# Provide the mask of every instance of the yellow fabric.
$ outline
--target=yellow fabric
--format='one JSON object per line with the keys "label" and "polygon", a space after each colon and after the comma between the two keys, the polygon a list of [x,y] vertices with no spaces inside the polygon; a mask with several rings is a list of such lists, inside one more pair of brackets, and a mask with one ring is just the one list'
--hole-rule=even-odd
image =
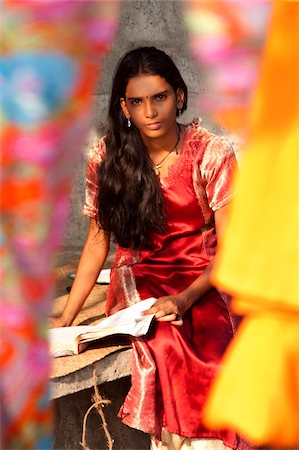
{"label": "yellow fabric", "polygon": [[222,247],[218,253],[218,263],[213,280],[218,284],[234,293],[241,293],[250,296],[256,296],[298,306],[298,278],[299,212],[298,208],[299,192],[299,18],[299,3],[285,2],[278,2],[273,10],[272,21],[265,50],[260,79],[253,108],[251,134],[242,162],[236,188],[237,194],[232,209],[232,213]]}
{"label": "yellow fabric", "polygon": [[222,370],[214,385],[206,407],[206,424],[212,428],[230,427],[240,432],[254,444],[291,447],[299,444],[299,206],[299,12],[299,2],[276,1],[273,5],[273,9],[258,87],[252,113],[251,133],[236,184],[237,193],[222,244],[219,249],[212,279],[217,286],[233,294],[233,309],[246,316],[242,326],[227,352]]}
{"label": "yellow fabric", "polygon": [[208,426],[222,428],[232,427],[238,432],[246,437],[255,445],[287,446],[288,448],[299,444],[299,315],[265,313],[245,319],[241,326],[236,339],[230,347],[223,362],[223,368],[213,386],[206,411],[206,420]]}

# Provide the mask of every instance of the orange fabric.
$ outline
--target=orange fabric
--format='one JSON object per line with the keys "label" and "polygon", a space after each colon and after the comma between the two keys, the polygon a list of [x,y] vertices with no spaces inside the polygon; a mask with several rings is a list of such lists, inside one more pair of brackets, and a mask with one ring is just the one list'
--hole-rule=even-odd
{"label": "orange fabric", "polygon": [[245,152],[236,188],[238,193],[233,204],[232,213],[223,244],[218,253],[218,268],[214,273],[214,281],[227,290],[244,295],[262,297],[272,302],[273,300],[298,306],[298,283],[294,281],[298,278],[298,235],[299,225],[298,202],[298,171],[299,119],[299,31],[299,7],[298,3],[278,2],[274,11],[267,45],[265,51],[262,71],[252,115],[251,137]]}
{"label": "orange fabric", "polygon": [[236,183],[236,196],[223,242],[219,249],[215,268],[212,278],[217,286],[234,295],[234,310],[246,316],[241,328],[225,356],[223,369],[217,379],[206,407],[206,423],[211,427],[231,427],[242,433],[254,444],[291,447],[299,444],[299,285],[298,281],[299,267],[298,155],[299,141],[299,4],[295,2],[275,2],[263,61],[262,70],[252,113],[251,134]]}
{"label": "orange fabric", "polygon": [[208,425],[223,428],[231,426],[238,432],[246,436],[253,443],[257,445],[285,446],[289,448],[299,444],[298,408],[299,402],[299,315],[276,314],[266,312],[244,320],[238,331],[237,337],[224,358],[224,366],[211,392],[210,402],[206,411],[206,417]]}

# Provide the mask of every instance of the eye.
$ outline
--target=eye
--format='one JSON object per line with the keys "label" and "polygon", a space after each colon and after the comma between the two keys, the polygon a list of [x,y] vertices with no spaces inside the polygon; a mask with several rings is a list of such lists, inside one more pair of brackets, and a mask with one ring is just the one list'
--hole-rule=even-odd
{"label": "eye", "polygon": [[167,95],[165,94],[158,94],[156,97],[156,98],[158,101],[162,101],[166,99]]}
{"label": "eye", "polygon": [[132,105],[139,105],[141,102],[141,100],[137,98],[136,99],[132,99],[131,102]]}

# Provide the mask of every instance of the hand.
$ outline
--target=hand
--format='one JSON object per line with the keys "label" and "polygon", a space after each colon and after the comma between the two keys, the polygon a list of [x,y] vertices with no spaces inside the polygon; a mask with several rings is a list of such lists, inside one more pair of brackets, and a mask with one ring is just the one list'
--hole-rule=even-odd
{"label": "hand", "polygon": [[49,328],[65,327],[66,326],[62,319],[63,318],[50,317],[49,320],[48,324]]}
{"label": "hand", "polygon": [[181,294],[173,295],[160,297],[149,310],[143,311],[145,315],[151,314],[155,314],[155,319],[162,322],[165,321],[169,321],[173,324],[179,326],[183,326],[183,316],[186,310],[186,302],[184,298]]}

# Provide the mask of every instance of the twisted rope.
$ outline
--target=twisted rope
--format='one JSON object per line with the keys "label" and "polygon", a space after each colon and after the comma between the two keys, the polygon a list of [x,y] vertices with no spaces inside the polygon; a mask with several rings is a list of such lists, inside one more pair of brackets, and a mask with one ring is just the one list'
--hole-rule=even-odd
{"label": "twisted rope", "polygon": [[87,420],[88,416],[92,409],[96,408],[98,413],[101,418],[102,424],[102,428],[103,428],[107,444],[107,449],[112,450],[114,441],[112,438],[108,428],[108,426],[103,410],[103,406],[111,404],[111,400],[103,399],[100,393],[97,384],[97,380],[96,371],[94,368],[93,374],[94,394],[92,397],[93,404],[89,408],[85,414],[83,422],[82,439],[80,443],[84,450],[91,450],[87,445],[86,440],[86,436]]}

